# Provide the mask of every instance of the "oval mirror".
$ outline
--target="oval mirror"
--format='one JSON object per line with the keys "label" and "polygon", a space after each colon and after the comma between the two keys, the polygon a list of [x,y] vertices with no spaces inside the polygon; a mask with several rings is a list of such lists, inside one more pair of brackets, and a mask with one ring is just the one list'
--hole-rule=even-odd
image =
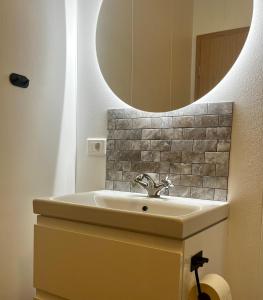
{"label": "oval mirror", "polygon": [[168,111],[183,107],[198,99],[210,91],[214,86],[218,84],[229,70],[239,55],[244,44],[249,30],[252,14],[253,0],[106,0],[102,2],[98,19],[96,39],[97,56],[100,68],[105,80],[114,93],[126,103],[136,108],[147,111],[158,112]]}

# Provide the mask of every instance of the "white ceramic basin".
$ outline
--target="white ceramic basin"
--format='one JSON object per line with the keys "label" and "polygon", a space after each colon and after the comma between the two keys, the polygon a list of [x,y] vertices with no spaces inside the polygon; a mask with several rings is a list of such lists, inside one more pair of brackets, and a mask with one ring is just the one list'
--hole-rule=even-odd
{"label": "white ceramic basin", "polygon": [[227,218],[228,214],[228,204],[223,202],[174,197],[164,196],[161,198],[149,198],[142,194],[112,191],[93,191],[95,192],[82,193],[58,197],[44,198],[34,200],[33,204],[35,213],[46,216],[60,218],[93,224],[113,227],[158,235],[166,236],[180,239],[184,239],[217,223]]}

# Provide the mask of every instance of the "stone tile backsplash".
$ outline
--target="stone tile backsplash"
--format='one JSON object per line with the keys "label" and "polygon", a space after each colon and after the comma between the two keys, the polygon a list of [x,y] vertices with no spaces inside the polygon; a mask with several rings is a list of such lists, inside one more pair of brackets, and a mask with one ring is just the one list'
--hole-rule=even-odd
{"label": "stone tile backsplash", "polygon": [[108,129],[106,175],[106,189],[146,193],[141,187],[132,183],[135,176],[141,173],[148,173],[158,182],[168,176],[172,181],[175,187],[170,189],[169,194],[175,196],[214,200],[227,201],[229,163],[229,155],[230,149],[233,105],[230,101],[225,103],[210,103],[194,104],[180,110],[164,113],[150,113],[132,109],[114,109],[108,111]]}

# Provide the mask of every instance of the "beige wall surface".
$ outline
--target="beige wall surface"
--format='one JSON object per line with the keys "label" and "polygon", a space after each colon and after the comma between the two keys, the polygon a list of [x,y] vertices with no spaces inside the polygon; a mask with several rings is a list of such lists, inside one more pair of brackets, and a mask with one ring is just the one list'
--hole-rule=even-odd
{"label": "beige wall surface", "polygon": [[252,17],[253,7],[253,0],[193,0],[194,5],[193,24],[193,31],[192,54],[192,62],[191,99],[194,99],[195,73],[195,65],[196,43],[196,36],[209,33],[250,26],[251,21]]}
{"label": "beige wall surface", "polygon": [[219,31],[249,26],[250,25],[253,7],[253,0],[194,0],[194,13],[193,34],[196,35]]}
{"label": "beige wall surface", "polygon": [[[234,300],[263,299],[262,279],[262,251],[263,247],[262,234],[263,152],[263,93],[262,89],[263,83],[263,18],[263,0],[254,0],[254,17],[247,43],[239,59],[223,81],[208,94],[199,101],[206,102],[231,101],[235,102],[229,185],[229,199],[231,204],[229,221],[227,272],[226,277],[231,286]],[[110,108],[121,108],[126,106],[109,90],[100,73],[95,54],[95,34],[96,22],[101,0],[79,0],[79,93],[78,152],[77,181],[78,191],[85,191],[104,188],[105,178],[105,158],[87,157],[85,151],[85,138],[98,136],[106,137],[106,111]]]}
{"label": "beige wall surface", "polygon": [[[32,280],[33,224],[35,219],[32,210],[32,199],[37,196],[52,194],[55,174],[63,100],[65,69],[65,9],[63,0],[45,0],[41,1],[29,0],[1,0],[0,5],[0,105],[0,137],[1,141],[0,152],[0,264],[0,300],[28,300],[33,298]],[[8,77],[11,72],[17,72],[28,76],[31,80],[29,89],[20,89],[9,84]]]}

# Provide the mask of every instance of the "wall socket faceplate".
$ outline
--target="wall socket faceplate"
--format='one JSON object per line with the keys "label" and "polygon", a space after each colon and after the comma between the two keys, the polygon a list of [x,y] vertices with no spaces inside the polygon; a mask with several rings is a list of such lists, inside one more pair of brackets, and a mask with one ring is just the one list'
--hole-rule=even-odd
{"label": "wall socket faceplate", "polygon": [[86,139],[87,151],[87,155],[92,156],[106,156],[106,143],[107,139],[105,138],[88,138]]}

